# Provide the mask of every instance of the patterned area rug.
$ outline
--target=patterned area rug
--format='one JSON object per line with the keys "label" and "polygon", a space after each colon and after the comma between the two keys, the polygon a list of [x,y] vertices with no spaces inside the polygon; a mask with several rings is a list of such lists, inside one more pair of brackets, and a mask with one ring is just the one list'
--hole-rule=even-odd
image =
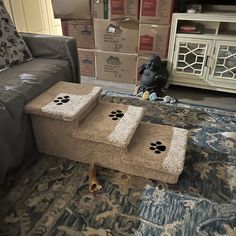
{"label": "patterned area rug", "polygon": [[91,236],[99,235],[103,236],[120,235],[126,236],[135,235],[141,236],[178,235],[236,235],[236,116],[233,112],[183,104],[166,105],[155,102],[143,101],[128,95],[109,92],[100,99],[105,102],[113,102],[147,107],[144,121],[149,122],[174,126],[189,129],[189,135],[185,166],[178,183],[174,186],[163,183],[129,175],[108,169],[97,167],[98,177],[103,186],[102,190],[94,194],[88,193],[88,165],[51,156],[41,155],[37,161],[0,200],[1,207],[0,216],[0,234],[13,236],[20,235]]}

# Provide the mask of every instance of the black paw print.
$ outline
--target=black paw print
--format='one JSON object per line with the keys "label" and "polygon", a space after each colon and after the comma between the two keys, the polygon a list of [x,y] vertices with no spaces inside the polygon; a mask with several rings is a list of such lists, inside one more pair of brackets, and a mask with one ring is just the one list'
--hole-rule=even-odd
{"label": "black paw print", "polygon": [[55,105],[63,105],[64,103],[68,103],[70,100],[70,96],[66,95],[62,97],[60,97],[60,96],[55,99],[56,100],[52,100],[57,104]]}
{"label": "black paw print", "polygon": [[109,117],[112,117],[112,120],[118,120],[118,119],[123,117],[124,115],[122,111],[120,110],[115,110],[117,111],[112,111],[109,115]]}
{"label": "black paw print", "polygon": [[156,143],[150,143],[150,145],[149,149],[154,151],[156,154],[160,154],[162,152],[166,150],[166,146],[165,146],[159,141],[154,142]]}

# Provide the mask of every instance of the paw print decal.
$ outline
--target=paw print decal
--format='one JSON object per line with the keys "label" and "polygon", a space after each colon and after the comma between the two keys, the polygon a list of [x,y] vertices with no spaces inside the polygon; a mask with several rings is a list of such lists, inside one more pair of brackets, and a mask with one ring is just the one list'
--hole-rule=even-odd
{"label": "paw print decal", "polygon": [[112,117],[112,120],[118,120],[118,119],[123,117],[124,115],[122,111],[120,110],[115,110],[117,111],[112,111],[109,115],[109,117]]}
{"label": "paw print decal", "polygon": [[60,96],[53,100],[56,104],[57,105],[63,105],[64,103],[68,103],[70,100],[70,96],[68,95],[66,95],[62,97]]}
{"label": "paw print decal", "polygon": [[150,143],[150,145],[149,149],[152,150],[157,154],[161,154],[162,151],[163,153],[166,149],[166,145],[165,147],[160,141],[156,141],[155,143]]}

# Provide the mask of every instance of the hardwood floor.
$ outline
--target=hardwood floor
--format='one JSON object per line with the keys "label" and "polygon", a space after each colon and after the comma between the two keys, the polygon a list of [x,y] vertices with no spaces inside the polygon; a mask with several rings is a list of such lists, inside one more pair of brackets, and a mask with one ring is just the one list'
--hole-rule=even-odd
{"label": "hardwood floor", "polygon": [[[207,106],[234,111],[236,112],[236,94],[201,89],[186,87],[182,86],[170,85],[169,89],[165,91],[164,90],[164,94],[176,98],[180,102],[191,104]],[[122,83],[117,83],[109,81],[96,80],[96,79],[89,77],[82,77],[82,83],[93,85],[100,86],[102,87],[104,92],[107,91],[113,91],[129,93],[134,93],[136,85],[132,84]]]}

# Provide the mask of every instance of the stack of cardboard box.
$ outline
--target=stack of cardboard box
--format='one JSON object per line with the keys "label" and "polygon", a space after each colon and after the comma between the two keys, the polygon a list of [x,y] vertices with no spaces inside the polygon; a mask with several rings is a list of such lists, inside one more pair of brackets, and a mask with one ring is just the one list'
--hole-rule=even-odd
{"label": "stack of cardboard box", "polygon": [[[141,0],[140,6],[139,31],[139,39],[138,52],[139,56],[138,57],[137,68],[142,64],[147,62],[149,56],[154,54],[161,56],[162,60],[166,60],[168,51],[169,39],[171,18],[173,10],[174,4],[174,0]],[[137,75],[136,85],[141,80],[140,75]]]}
{"label": "stack of cardboard box", "polygon": [[[62,0],[51,0],[56,3],[57,7],[53,6],[55,16],[62,18],[63,35],[75,37],[77,41],[80,63],[81,75],[95,77],[98,79],[116,82],[134,83],[138,84],[140,79],[137,68],[142,64],[147,62],[149,56],[155,54],[159,55],[162,59],[166,59],[169,39],[170,24],[174,0],[89,0],[70,0],[66,1]],[[64,3],[59,6],[60,2]]]}
{"label": "stack of cardboard box", "polygon": [[80,66],[80,72],[82,76],[96,77],[95,76],[95,54],[94,49],[95,45],[94,40],[94,36],[93,23],[92,19],[77,19],[75,20],[62,20],[62,27],[63,35],[70,36],[76,38],[78,50]]}
{"label": "stack of cardboard box", "polygon": [[61,18],[62,26],[62,31],[64,36],[70,36],[75,38],[77,42],[80,66],[80,72],[82,76],[95,77],[95,54],[94,47],[95,49],[94,33],[93,22],[91,12],[91,6],[89,0],[66,0],[68,1],[60,0],[52,0],[53,9],[55,18]]}
{"label": "stack of cardboard box", "polygon": [[115,82],[134,83],[136,76],[136,68],[138,48],[138,34],[139,26],[138,22],[139,6],[139,0],[108,0],[100,1],[92,0],[92,14],[94,18],[94,22],[96,58],[96,79],[107,80]]}

